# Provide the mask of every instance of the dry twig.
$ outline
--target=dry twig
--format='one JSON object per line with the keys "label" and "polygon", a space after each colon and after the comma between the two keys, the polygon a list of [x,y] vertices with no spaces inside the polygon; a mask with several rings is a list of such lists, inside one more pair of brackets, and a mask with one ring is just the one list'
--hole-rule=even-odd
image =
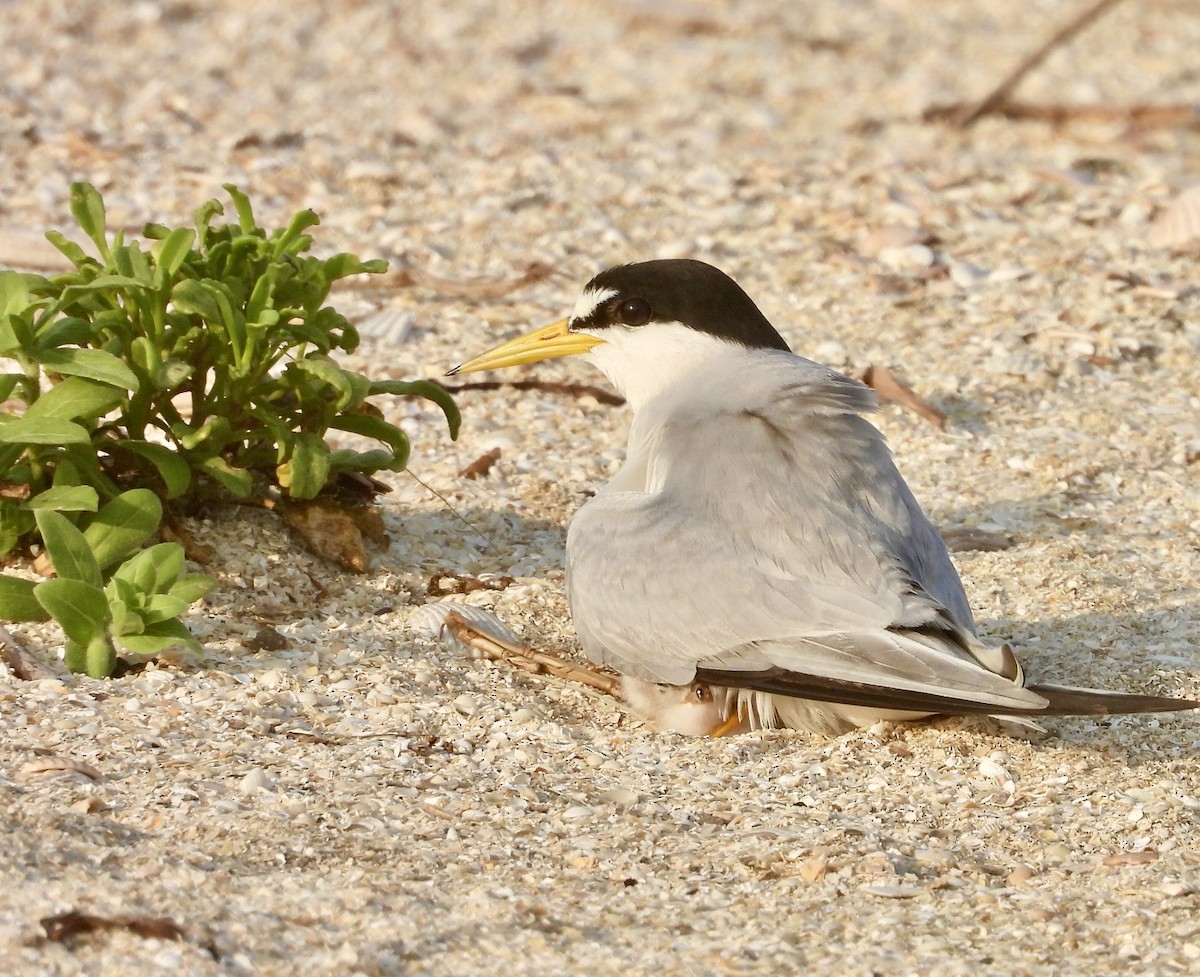
{"label": "dry twig", "polygon": [[620,678],[586,666],[565,661],[553,655],[481,633],[474,628],[458,613],[452,611],[446,615],[445,626],[458,641],[482,657],[505,662],[522,669],[537,674],[543,673],[587,685],[617,697],[620,695]]}
{"label": "dry twig", "polygon": [[1014,545],[1012,538],[1005,534],[969,527],[957,527],[941,530],[940,534],[948,550],[952,552],[996,552],[1009,549]]}
{"label": "dry twig", "polygon": [[1010,95],[1027,75],[1041,65],[1054,50],[1068,43],[1081,32],[1122,0],[1097,0],[1057,31],[1036,50],[1030,54],[984,98],[955,120],[957,125],[962,128],[969,127],[985,115],[991,114],[1008,101]]}
{"label": "dry twig", "polygon": [[421,287],[445,296],[468,299],[492,299],[504,296],[523,287],[542,281],[553,273],[554,267],[546,263],[534,261],[527,265],[525,271],[515,278],[500,280],[477,277],[462,281],[437,276],[411,265],[407,265],[382,277],[358,278],[348,280],[340,284],[345,287],[376,291],[385,288]]}
{"label": "dry twig", "polygon": [[508,387],[518,390],[537,390],[553,393],[559,393],[577,397],[590,396],[602,404],[610,406],[622,406],[626,402],[623,398],[600,387],[586,384],[564,383],[533,379],[510,381],[475,381],[454,385],[442,385],[450,394],[472,390],[492,390]]}
{"label": "dry twig", "polygon": [[[449,571],[437,571],[431,576],[427,586],[427,592],[430,596],[441,597],[452,594],[465,594],[483,590],[503,591],[514,582],[513,577],[505,575],[493,580],[482,580],[478,578]],[[444,582],[450,582],[447,587]]]}
{"label": "dry twig", "polygon": [[[1200,129],[1200,108],[1192,104],[1079,105],[1057,104],[1041,104],[1007,99],[988,112],[1014,121],[1039,122],[1058,127],[1074,123],[1124,123],[1130,131],[1143,131],[1155,129]],[[923,118],[927,122],[955,121],[961,116],[973,110],[975,103],[962,102],[932,107],[925,112]]]}
{"label": "dry twig", "polygon": [[543,280],[553,273],[553,266],[542,262],[532,262],[526,268],[525,272],[515,279],[499,280],[476,278],[461,282],[436,276],[411,266],[400,273],[407,276],[412,284],[449,296],[476,299],[488,299],[501,297],[523,287]]}

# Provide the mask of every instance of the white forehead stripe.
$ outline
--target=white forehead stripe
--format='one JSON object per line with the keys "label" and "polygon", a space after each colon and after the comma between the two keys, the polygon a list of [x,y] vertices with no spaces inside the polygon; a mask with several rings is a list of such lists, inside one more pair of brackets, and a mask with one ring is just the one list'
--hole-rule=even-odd
{"label": "white forehead stripe", "polygon": [[618,291],[611,288],[605,288],[597,290],[590,288],[586,288],[577,301],[570,318],[571,323],[588,317],[604,302],[618,295]]}

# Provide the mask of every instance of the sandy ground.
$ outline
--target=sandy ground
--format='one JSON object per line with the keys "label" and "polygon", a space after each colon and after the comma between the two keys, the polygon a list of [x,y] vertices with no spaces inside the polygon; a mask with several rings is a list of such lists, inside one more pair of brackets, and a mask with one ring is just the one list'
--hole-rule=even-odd
{"label": "sandy ground", "polygon": [[[339,295],[374,336],[350,362],[379,376],[432,376],[496,340],[562,315],[595,270],[618,261],[689,254],[735,274],[797,350],[839,367],[887,364],[950,417],[943,431],[894,406],[878,417],[912,486],[938,525],[1008,534],[1010,549],[956,555],[982,628],[1017,645],[1031,675],[1078,684],[1200,696],[1200,324],[1196,256],[1162,246],[1189,218],[1170,209],[1200,170],[1196,127],[1131,128],[1119,119],[1051,126],[990,119],[966,133],[920,121],[929,105],[978,96],[1080,4],[936,2],[405,3],[25,1],[7,6],[0,69],[0,238],[36,259],[36,231],[66,224],[68,183],[84,177],[103,189],[115,227],[184,220],[225,181],[246,189],[269,224],[305,206],[322,213],[319,247],[386,257],[427,284]],[[9,974],[768,974],[1170,974],[1200,970],[1200,724],[1195,716],[1051,721],[1042,735],[959,720],[865,730],[831,742],[788,731],[700,741],[657,732],[603,695],[464,656],[407,628],[438,571],[513,582],[467,595],[543,648],[577,655],[563,597],[562,538],[573,510],[620,466],[628,415],[593,396],[507,389],[461,393],[466,425],[456,444],[426,404],[384,402],[414,436],[413,478],[397,476],[385,510],[394,545],[360,578],[337,572],[308,556],[266,513],[223,512],[195,530],[218,550],[220,589],[189,617],[210,654],[195,667],[156,667],[116,681],[0,679],[0,958]],[[1022,98],[1079,104],[1200,103],[1200,11],[1182,0],[1124,4],[1028,80]],[[187,941],[117,930],[46,942],[41,919],[69,911],[173,919]],[[510,281],[540,261],[550,277],[489,299],[429,281]],[[587,366],[557,361],[516,375],[597,384]],[[24,629],[32,648],[61,672],[53,630]],[[473,482],[456,473],[497,446],[503,454],[489,477]],[[252,636],[269,624],[288,645],[252,652]],[[38,771],[57,762],[93,768],[57,777]]]}

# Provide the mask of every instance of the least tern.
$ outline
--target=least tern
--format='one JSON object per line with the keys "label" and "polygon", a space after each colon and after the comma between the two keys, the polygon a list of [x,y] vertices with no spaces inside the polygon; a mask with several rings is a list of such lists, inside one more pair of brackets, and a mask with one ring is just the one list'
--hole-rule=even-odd
{"label": "least tern", "polygon": [[[963,587],[945,546],[896,468],[882,434],[861,415],[877,407],[867,386],[794,353],[745,292],[720,270],[696,260],[657,260],[613,267],[589,281],[568,318],[489,350],[449,372],[456,374],[581,354],[607,376],[634,410],[626,461],[614,478],[576,513],[567,536],[567,588],[573,622],[586,655],[624,675],[628,699],[653,703],[660,722],[674,725],[663,701],[684,705],[697,688],[704,708],[675,726],[695,733],[697,715],[714,735],[740,728],[789,727],[833,735],[883,719],[914,719],[936,714],[1026,717],[1200,709],[1199,701],[1029,683],[1010,645],[979,638]],[[653,685],[677,688],[654,698]]]}

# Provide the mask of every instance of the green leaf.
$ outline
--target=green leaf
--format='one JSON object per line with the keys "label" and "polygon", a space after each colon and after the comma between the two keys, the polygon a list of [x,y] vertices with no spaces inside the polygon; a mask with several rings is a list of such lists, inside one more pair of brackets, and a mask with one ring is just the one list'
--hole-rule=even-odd
{"label": "green leaf", "polygon": [[91,437],[89,432],[81,426],[69,421],[52,418],[31,417],[27,414],[22,417],[11,419],[0,424],[0,443],[19,445],[32,444],[61,445],[90,443]]}
{"label": "green leaf", "polygon": [[7,374],[0,374],[0,402],[7,400],[11,397],[18,383],[25,379],[22,374],[11,373]]}
{"label": "green leaf", "polygon": [[67,257],[70,262],[78,268],[90,263],[94,263],[94,259],[90,258],[79,245],[65,237],[62,233],[56,230],[47,230],[44,235],[47,240],[63,254]]}
{"label": "green leaf", "polygon": [[186,460],[175,451],[165,446],[156,443],[129,439],[116,440],[115,444],[135,454],[149,462],[162,480],[165,488],[166,497],[170,499],[179,497],[187,491],[191,483],[191,469]]}
{"label": "green leaf", "polygon": [[210,199],[198,208],[193,215],[193,220],[196,227],[199,242],[202,247],[207,244],[207,236],[213,218],[224,213],[221,203],[215,199]]}
{"label": "green leaf", "polygon": [[279,485],[294,499],[312,499],[323,489],[328,480],[330,468],[330,448],[321,436],[306,432],[298,432],[294,438],[292,454],[288,461],[278,466],[276,472]]}
{"label": "green leaf", "polygon": [[174,277],[188,256],[195,238],[195,232],[190,228],[177,228],[169,233],[162,241],[157,250],[157,262],[168,278]]}
{"label": "green leaf", "polygon": [[351,386],[352,396],[347,408],[348,411],[352,411],[360,407],[364,402],[369,394],[371,383],[369,378],[356,372],[348,370],[343,370],[343,374]]}
{"label": "green leaf", "polygon": [[106,504],[83,533],[100,568],[105,569],[126,558],[157,530],[162,520],[162,506],[157,496],[149,489],[134,489],[123,493]]}
{"label": "green leaf", "polygon": [[391,449],[392,460],[386,467],[394,471],[401,471],[406,466],[410,448],[408,438],[401,429],[380,418],[365,414],[345,414],[335,417],[331,422],[330,427],[371,438],[386,444]]}
{"label": "green leaf", "polygon": [[[295,322],[289,321],[285,323],[285,327],[293,344],[298,345],[305,343],[311,343],[319,349],[326,350],[331,348],[329,336],[326,331],[306,322]],[[294,315],[296,310],[283,310],[284,314],[290,313]]]}
{"label": "green leaf", "polygon": [[34,589],[34,596],[43,607],[59,624],[68,638],[82,646],[86,647],[97,637],[105,634],[110,618],[107,598],[101,588],[79,580],[57,578],[38,583]]}
{"label": "green leaf", "polygon": [[[0,472],[10,482],[30,483],[33,477],[28,464],[28,459],[24,459],[18,465],[18,461],[26,452],[26,445],[19,443],[4,443],[0,438]],[[0,498],[0,512],[10,500]],[[0,423],[0,431],[4,425]]]}
{"label": "green leaf", "polygon": [[303,210],[294,215],[287,228],[275,239],[273,253],[276,258],[288,253],[297,254],[307,249],[308,244],[303,242],[303,232],[310,227],[319,225],[320,220],[317,214],[311,210]]}
{"label": "green leaf", "polygon": [[227,183],[222,185],[233,201],[239,220],[239,225],[243,234],[252,234],[256,229],[251,205],[248,197],[233,184]]}
{"label": "green leaf", "polygon": [[185,451],[204,450],[214,454],[225,448],[232,435],[232,429],[228,418],[221,416],[210,417],[198,428],[190,428],[185,425],[174,425],[171,431]]}
{"label": "green leaf", "polygon": [[101,567],[92,546],[83,533],[65,516],[55,510],[42,509],[35,512],[36,522],[55,572],[59,579],[75,581],[99,588],[102,584]]}
{"label": "green leaf", "polygon": [[41,366],[48,371],[87,378],[127,390],[135,391],[140,387],[137,377],[121,359],[111,353],[101,349],[76,348],[43,349],[37,354]]}
{"label": "green leaf", "polygon": [[138,589],[135,583],[128,579],[114,575],[105,586],[105,592],[111,608],[119,603],[127,607],[131,607],[137,604],[140,598]]}
{"label": "green leaf", "polygon": [[270,307],[273,297],[274,290],[280,269],[280,265],[274,265],[267,268],[263,275],[259,277],[254,286],[246,306],[246,318],[248,323],[257,324],[264,319],[265,312],[271,312],[272,326],[278,318],[278,313]]}
{"label": "green leaf", "polygon": [[436,404],[441,408],[446,417],[452,440],[456,440],[461,426],[461,415],[449,391],[435,382],[425,380],[407,381],[384,380],[371,382],[369,395],[384,394],[419,396]]}
{"label": "green leaf", "polygon": [[268,434],[277,444],[280,449],[277,453],[277,458],[284,458],[288,453],[284,448],[290,445],[295,434],[284,420],[267,407],[256,406],[250,409],[250,416],[256,420],[266,429],[264,434]]}
{"label": "green leaf", "polygon": [[342,471],[351,471],[367,474],[371,474],[382,469],[389,470],[397,470],[392,467],[396,457],[391,451],[380,449],[361,452],[345,449],[337,449],[332,454],[332,465],[335,470]]}
{"label": "green leaf", "polygon": [[236,468],[219,456],[214,456],[204,460],[199,467],[204,473],[224,487],[236,498],[244,498],[251,494],[254,483],[253,475],[244,468]]}
{"label": "green leaf", "polygon": [[222,328],[232,349],[233,363],[237,363],[245,347],[245,325],[243,317],[237,309],[235,297],[229,287],[222,282],[209,279],[200,280],[184,279],[176,284],[172,291],[171,302],[177,311],[200,316],[210,328]]}
{"label": "green leaf", "polygon": [[124,398],[123,390],[112,385],[77,376],[68,376],[44,393],[28,407],[22,419],[30,418],[72,420],[79,418],[94,418],[105,414]]}
{"label": "green leaf", "polygon": [[199,600],[216,588],[218,582],[208,575],[200,574],[183,574],[170,589],[169,593],[173,596],[185,601],[188,606]]}
{"label": "green leaf", "polygon": [[141,635],[119,635],[117,641],[131,653],[144,656],[154,656],[170,648],[184,645],[198,655],[203,656],[203,648],[182,622],[177,619],[171,619],[147,625]]}
{"label": "green leaf", "polygon": [[0,402],[7,400],[12,396],[17,385],[24,379],[23,375],[14,373],[8,374],[0,374]]}
{"label": "green leaf", "polygon": [[82,346],[91,341],[94,330],[92,324],[85,319],[74,317],[65,317],[54,320],[40,328],[33,345],[39,362],[45,351],[64,346]]}
{"label": "green leaf", "polygon": [[128,245],[114,249],[114,263],[119,273],[129,277],[148,287],[155,287],[154,274],[151,270],[147,254],[142,251],[136,240]]}
{"label": "green leaf", "polygon": [[[65,446],[57,453],[54,483],[55,487],[76,484],[86,484],[96,489],[101,498],[110,498],[120,493],[120,488],[101,468],[100,459],[95,445],[89,443],[85,445],[76,444]],[[69,470],[72,477],[68,478]]]}
{"label": "green leaf", "polygon": [[56,459],[52,483],[55,488],[60,488],[80,486],[87,484],[76,462],[64,450],[63,457]]}
{"label": "green leaf", "polygon": [[140,551],[122,563],[109,579],[105,589],[111,605],[119,600],[127,607],[131,608],[137,606],[146,594],[153,591],[154,570],[153,565],[142,558],[147,551]]}
{"label": "green leaf", "polygon": [[22,504],[22,508],[33,510],[50,509],[62,512],[71,511],[81,511],[94,512],[98,509],[99,500],[97,490],[89,485],[64,485],[52,487],[38,494]]}
{"label": "green leaf", "polygon": [[65,308],[77,302],[82,298],[96,292],[145,289],[149,283],[132,277],[116,274],[99,276],[85,283],[73,284],[63,290],[56,304],[58,308]]}
{"label": "green leaf", "polygon": [[22,536],[31,531],[35,526],[35,521],[32,513],[20,508],[14,500],[8,499],[0,499],[0,554],[10,552],[17,544]]}
{"label": "green leaf", "polygon": [[124,580],[132,584],[140,594],[146,595],[169,591],[179,577],[184,565],[184,549],[179,543],[165,542],[150,547],[138,553],[122,564],[113,575],[113,581]]}
{"label": "green leaf", "polygon": [[102,197],[91,184],[84,182],[74,182],[70,189],[70,210],[80,227],[97,246],[100,254],[106,260],[112,260],[106,239],[106,216]]}
{"label": "green leaf", "polygon": [[380,274],[387,271],[388,263],[382,259],[373,259],[365,261],[352,254],[346,253],[338,253],[325,260],[323,264],[323,272],[326,280],[332,282],[351,275],[361,273]]}
{"label": "green leaf", "polygon": [[0,575],[0,620],[12,622],[47,620],[49,614],[34,595],[35,582],[7,575]]}
{"label": "green leaf", "polygon": [[2,270],[0,274],[0,316],[20,315],[34,302],[29,287],[28,281],[26,276],[18,272],[10,270]]}
{"label": "green leaf", "polygon": [[112,579],[105,588],[110,614],[110,632],[114,634],[140,633],[144,628],[144,622],[135,607],[141,602],[135,587],[127,581]]}
{"label": "green leaf", "polygon": [[182,613],[186,611],[189,605],[181,599],[165,593],[159,593],[149,596],[137,611],[141,621],[141,627],[138,631],[143,631],[147,627],[176,618]]}
{"label": "green leaf", "polygon": [[354,390],[346,371],[339,367],[331,360],[324,357],[310,356],[293,362],[290,367],[310,375],[331,387],[338,395],[335,408],[340,411],[351,405],[353,400]]}
{"label": "green leaf", "polygon": [[30,333],[28,326],[20,316],[0,314],[0,355],[6,355],[25,347]]}
{"label": "green leaf", "polygon": [[160,366],[156,371],[153,378],[153,384],[158,391],[173,391],[177,389],[191,377],[195,371],[195,366],[180,359],[169,359]]}
{"label": "green leaf", "polygon": [[214,291],[210,288],[206,282],[193,279],[183,279],[175,285],[171,293],[171,303],[177,311],[197,315],[207,322],[221,323],[221,310],[217,303]]}

